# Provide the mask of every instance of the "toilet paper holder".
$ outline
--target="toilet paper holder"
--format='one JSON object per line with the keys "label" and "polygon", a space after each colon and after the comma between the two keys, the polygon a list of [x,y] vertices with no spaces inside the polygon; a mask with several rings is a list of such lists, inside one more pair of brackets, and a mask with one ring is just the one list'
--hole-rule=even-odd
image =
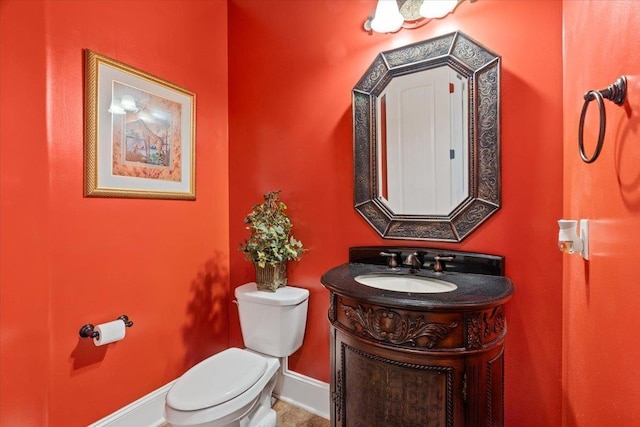
{"label": "toilet paper holder", "polygon": [[[94,329],[94,324],[87,324],[82,326],[79,332],[79,336],[83,338],[99,338],[99,332]],[[122,320],[126,327],[133,327],[133,321],[129,320],[128,315],[121,315],[115,320]]]}

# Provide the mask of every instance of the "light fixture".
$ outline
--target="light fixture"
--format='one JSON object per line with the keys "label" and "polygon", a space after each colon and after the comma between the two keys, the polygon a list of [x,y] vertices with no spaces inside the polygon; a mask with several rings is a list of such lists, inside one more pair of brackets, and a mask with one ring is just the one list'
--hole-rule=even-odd
{"label": "light fixture", "polygon": [[458,3],[458,0],[424,0],[419,10],[420,15],[425,18],[429,19],[438,18],[443,18],[454,10]]}
{"label": "light fixture", "polygon": [[[374,16],[367,19],[364,24],[364,29],[369,32],[388,33],[392,33],[404,28],[416,28],[421,26],[433,19],[443,18],[454,10],[463,0],[378,0]],[[469,0],[470,3],[476,0]]]}
{"label": "light fixture", "polygon": [[374,17],[370,22],[370,29],[379,33],[389,33],[398,31],[404,22],[404,18],[400,13],[396,0],[378,0],[378,1]]}
{"label": "light fixture", "polygon": [[584,219],[579,221],[580,231],[580,235],[577,234],[578,222],[577,220],[568,220],[562,219],[558,221],[559,228],[558,241],[558,248],[564,253],[570,254],[579,253],[584,259],[589,260],[589,255],[588,220]]}

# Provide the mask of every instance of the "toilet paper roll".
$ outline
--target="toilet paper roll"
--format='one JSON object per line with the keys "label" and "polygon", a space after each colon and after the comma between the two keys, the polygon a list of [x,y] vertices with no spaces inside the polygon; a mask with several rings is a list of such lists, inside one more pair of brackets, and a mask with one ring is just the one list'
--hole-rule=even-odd
{"label": "toilet paper roll", "polygon": [[100,346],[121,340],[125,337],[126,329],[125,323],[121,320],[117,320],[97,325],[94,330],[99,333],[98,337],[94,338],[94,343],[96,346]]}

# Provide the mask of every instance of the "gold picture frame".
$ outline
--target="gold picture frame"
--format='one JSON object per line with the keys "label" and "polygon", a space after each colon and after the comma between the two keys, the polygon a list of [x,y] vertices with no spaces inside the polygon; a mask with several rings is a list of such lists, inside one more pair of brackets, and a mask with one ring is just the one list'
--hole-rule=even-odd
{"label": "gold picture frame", "polygon": [[87,49],[85,53],[85,148],[84,193],[86,197],[107,197],[173,199],[195,200],[195,95],[183,88],[137,69]]}

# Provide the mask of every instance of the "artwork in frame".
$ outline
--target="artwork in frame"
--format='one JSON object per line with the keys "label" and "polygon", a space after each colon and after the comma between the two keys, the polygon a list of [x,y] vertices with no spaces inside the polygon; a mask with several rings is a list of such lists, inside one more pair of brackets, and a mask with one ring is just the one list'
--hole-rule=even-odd
{"label": "artwork in frame", "polygon": [[195,200],[195,95],[183,88],[90,50],[85,50],[85,163],[84,179],[85,197],[110,197],[176,199]]}

